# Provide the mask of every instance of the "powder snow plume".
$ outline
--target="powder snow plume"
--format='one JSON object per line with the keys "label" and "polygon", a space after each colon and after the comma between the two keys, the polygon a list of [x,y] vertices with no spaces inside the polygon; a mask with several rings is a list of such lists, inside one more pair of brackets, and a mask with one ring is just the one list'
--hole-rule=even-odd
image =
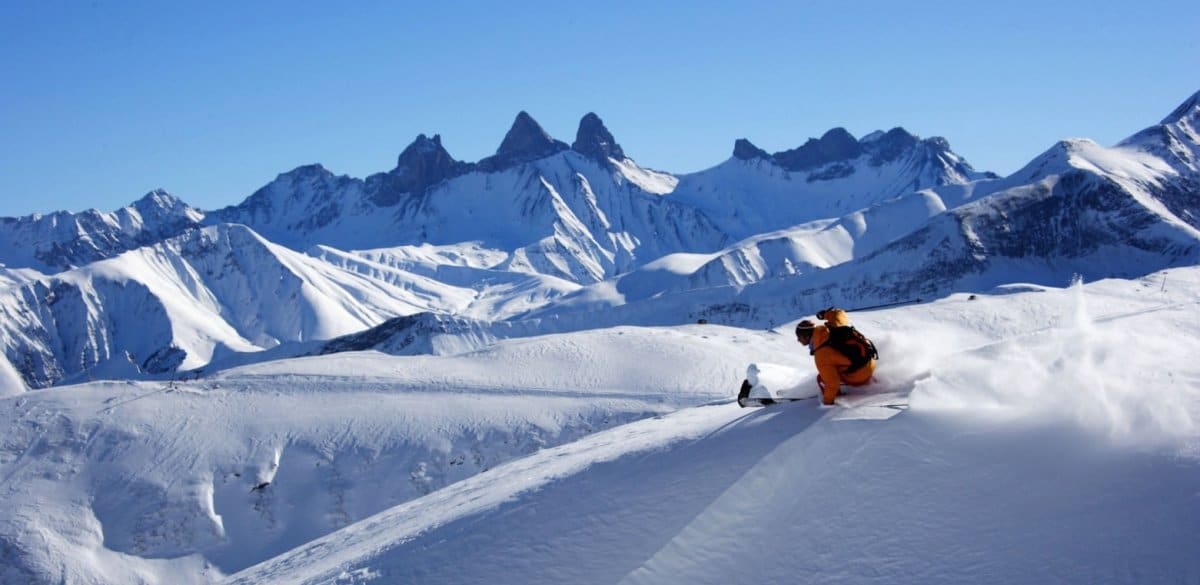
{"label": "powder snow plume", "polygon": [[[955,416],[974,413],[1037,424],[1069,423],[1122,444],[1171,443],[1190,435],[1195,427],[1195,414],[1188,411],[1189,395],[1197,391],[1184,380],[1176,379],[1170,365],[1192,359],[1187,345],[1175,342],[1183,332],[1172,330],[1171,320],[1155,319],[1156,328],[1139,328],[1139,318],[1146,313],[1168,310],[1188,311],[1186,307],[1171,305],[1131,312],[1111,312],[1095,317],[1081,279],[1077,278],[1069,288],[1056,294],[1069,295],[1068,310],[1056,317],[1047,315],[1044,323],[1030,323],[1028,332],[951,355],[926,378],[917,382],[910,402],[915,411],[956,411]],[[1132,343],[1139,351],[1129,351]]]}

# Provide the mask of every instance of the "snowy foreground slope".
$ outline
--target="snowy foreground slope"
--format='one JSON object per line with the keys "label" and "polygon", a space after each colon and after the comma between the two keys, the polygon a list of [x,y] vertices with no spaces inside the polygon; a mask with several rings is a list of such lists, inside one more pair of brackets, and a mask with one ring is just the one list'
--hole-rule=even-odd
{"label": "snowy foreground slope", "polygon": [[1133,281],[1113,280],[1068,289],[1012,288],[972,300],[958,295],[932,304],[858,314],[859,326],[875,333],[884,356],[877,391],[887,391],[886,405],[820,410],[811,401],[747,411],[730,404],[703,405],[597,433],[579,441],[531,455],[392,509],[233,576],[231,583],[865,583],[1060,582],[1083,583],[1179,583],[1200,581],[1200,536],[1195,529],[1200,516],[1200,366],[1192,360],[1200,338],[1200,270],[1188,268]]}
{"label": "snowy foreground slope", "polygon": [[982,294],[853,315],[880,345],[879,403],[824,411],[809,402],[745,411],[728,402],[749,362],[787,363],[812,376],[811,366],[783,325],[780,333],[711,326],[613,329],[503,341],[481,352],[442,357],[347,353],[258,364],[187,384],[93,383],[0,398],[0,583],[586,583],[867,582],[1190,582],[1199,578],[1200,460],[1200,366],[1194,359],[1200,336],[1200,269],[1185,267],[1133,281],[1112,280],[1066,289],[1012,286]]}
{"label": "snowy foreground slope", "polygon": [[399,357],[367,351],[272,362],[186,383],[98,382],[0,398],[0,583],[204,583],[266,559],[380,511],[437,490],[510,460],[627,422],[726,397],[751,359],[787,360],[794,349],[774,333],[719,327],[686,326],[666,329],[624,328],[510,341],[467,355]]}

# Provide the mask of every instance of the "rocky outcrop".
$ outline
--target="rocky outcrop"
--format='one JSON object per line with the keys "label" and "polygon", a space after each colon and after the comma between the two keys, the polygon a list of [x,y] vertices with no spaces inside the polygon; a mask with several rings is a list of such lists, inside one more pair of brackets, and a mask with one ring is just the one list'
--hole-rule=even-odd
{"label": "rocky outcrop", "polygon": [[478,162],[478,168],[486,172],[492,172],[508,169],[523,163],[541,159],[570,148],[564,142],[553,139],[528,113],[520,111],[495,154]]}
{"label": "rocky outcrop", "polygon": [[611,133],[595,113],[588,113],[581,119],[574,142],[571,147],[575,151],[601,163],[607,163],[608,159],[622,160],[626,158],[625,154]]}

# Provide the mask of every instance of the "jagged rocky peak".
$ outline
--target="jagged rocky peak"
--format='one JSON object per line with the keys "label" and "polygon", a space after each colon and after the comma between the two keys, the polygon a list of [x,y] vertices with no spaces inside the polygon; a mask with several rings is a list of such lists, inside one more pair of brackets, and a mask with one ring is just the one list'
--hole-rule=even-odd
{"label": "jagged rocky peak", "polygon": [[751,160],[756,159],[773,160],[770,154],[755,145],[747,139],[741,138],[735,141],[733,156],[738,159],[743,160]]}
{"label": "jagged rocky peak", "polygon": [[417,136],[412,143],[403,150],[398,158],[397,167],[403,167],[419,161],[441,158],[447,158],[452,159],[447,151],[442,147],[440,135],[436,134],[431,138],[422,133]]}
{"label": "jagged rocky peak", "polygon": [[440,135],[435,134],[432,138],[420,133],[415,140],[399,155],[397,167],[392,174],[403,175],[405,185],[409,192],[422,192],[427,188],[446,179],[463,174],[469,170],[469,164],[454,159],[442,145]]}
{"label": "jagged rocky peak", "polygon": [[417,136],[412,143],[403,150],[397,159],[397,167],[391,171],[367,177],[366,185],[369,199],[376,205],[382,207],[392,207],[408,195],[422,195],[431,187],[444,181],[470,172],[474,165],[454,159],[442,145],[440,135],[436,134],[431,138],[422,133]]}
{"label": "jagged rocky peak", "polygon": [[901,127],[896,127],[881,135],[875,139],[864,144],[864,151],[871,154],[872,164],[878,165],[884,163],[894,161],[915,147],[921,141],[918,137],[910,133]]}
{"label": "jagged rocky peak", "polygon": [[610,158],[618,160],[626,159],[624,152],[611,133],[605,126],[600,117],[594,113],[588,113],[581,119],[574,142],[571,146],[572,149],[592,159],[604,163]]}
{"label": "jagged rocky peak", "polygon": [[860,156],[863,152],[861,144],[845,128],[837,127],[828,131],[819,139],[810,139],[803,145],[795,149],[776,153],[774,157],[783,167],[793,171],[800,171],[813,169],[831,162],[852,159]]}
{"label": "jagged rocky peak", "polygon": [[553,139],[527,112],[521,111],[505,136],[496,154],[480,161],[479,166],[486,171],[502,170],[523,163],[546,157],[569,148],[564,142]]}

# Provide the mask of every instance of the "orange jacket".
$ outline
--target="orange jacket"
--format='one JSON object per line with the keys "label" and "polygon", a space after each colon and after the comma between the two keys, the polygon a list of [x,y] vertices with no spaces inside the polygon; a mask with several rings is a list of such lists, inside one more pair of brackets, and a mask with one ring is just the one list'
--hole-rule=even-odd
{"label": "orange jacket", "polygon": [[874,358],[854,372],[846,373],[851,363],[850,359],[832,347],[822,345],[829,339],[829,328],[834,327],[849,326],[850,322],[845,311],[840,309],[825,310],[825,325],[815,326],[809,347],[818,349],[810,352],[814,358],[822,391],[822,400],[824,404],[833,404],[842,384],[854,386],[864,385],[870,382],[876,365]]}

